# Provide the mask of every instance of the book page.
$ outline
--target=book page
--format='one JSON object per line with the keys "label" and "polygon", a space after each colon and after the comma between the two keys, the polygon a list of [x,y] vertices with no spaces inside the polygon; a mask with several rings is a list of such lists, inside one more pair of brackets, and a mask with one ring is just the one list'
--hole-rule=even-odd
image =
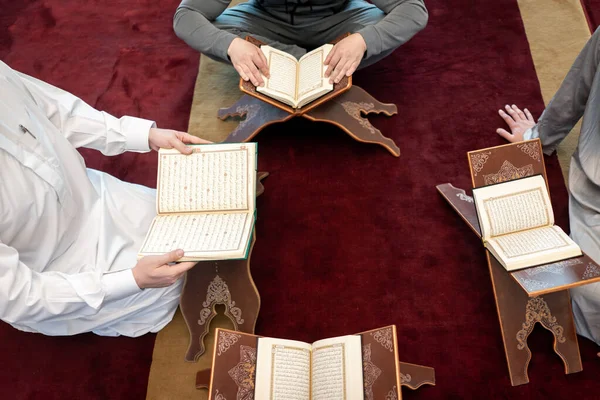
{"label": "book page", "polygon": [[507,182],[495,185],[474,189],[473,193],[484,241],[489,238],[543,226],[552,225],[554,221],[550,200],[544,179],[540,174],[532,177]]}
{"label": "book page", "polygon": [[260,46],[267,60],[270,74],[269,78],[263,77],[265,83],[264,87],[257,87],[257,91],[270,95],[276,98],[283,97],[290,99],[295,105],[297,89],[296,85],[297,79],[298,62],[293,56],[289,54],[268,46]]}
{"label": "book page", "polygon": [[254,219],[254,212],[239,212],[233,213],[171,214],[156,216],[146,237],[140,253],[141,256],[163,254],[179,248],[183,249],[186,257],[199,257],[208,258],[212,255],[227,258],[227,255],[238,255],[243,258],[250,236]]}
{"label": "book page", "polygon": [[327,67],[324,64],[326,57],[334,46],[329,44],[320,47],[304,55],[299,62],[299,84],[297,96],[299,100],[306,96],[310,96],[311,92],[317,91],[322,89],[331,90],[333,89],[333,85],[329,83],[329,78],[325,78],[325,72]]}
{"label": "book page", "polygon": [[362,360],[361,337],[357,335],[352,335],[322,340],[313,343],[311,378],[312,382],[312,400],[344,400],[363,399],[363,375]]}
{"label": "book page", "polygon": [[184,155],[173,149],[161,149],[159,153],[158,186],[157,191],[157,213],[192,212],[245,211],[254,210],[256,187],[256,143],[209,144],[193,146],[193,155]]}
{"label": "book page", "polygon": [[282,339],[266,338],[259,338],[258,343],[256,372],[255,399],[274,400],[310,400],[310,374],[311,346],[306,343]]}
{"label": "book page", "polygon": [[507,258],[511,258],[520,257],[563,247],[569,246],[574,242],[557,226],[547,226],[538,228],[496,237],[491,239],[497,246],[501,250],[503,255]]}

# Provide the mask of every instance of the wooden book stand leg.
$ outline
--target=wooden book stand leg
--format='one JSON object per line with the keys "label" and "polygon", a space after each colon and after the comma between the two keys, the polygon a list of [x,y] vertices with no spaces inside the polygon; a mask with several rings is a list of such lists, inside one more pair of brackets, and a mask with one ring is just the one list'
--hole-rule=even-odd
{"label": "wooden book stand leg", "polygon": [[[252,278],[250,270],[250,257],[256,238],[255,230],[252,235],[248,258],[239,260],[206,261],[200,262],[187,272],[180,302],[180,308],[190,334],[190,343],[185,357],[186,361],[196,362],[205,351],[204,339],[209,332],[210,323],[217,314],[215,309],[216,305],[222,305],[226,308],[224,313],[232,322],[235,330],[253,334],[260,307],[260,296]],[[264,192],[264,187],[261,182],[269,173],[259,172],[257,176],[257,197]]]}
{"label": "wooden book stand leg", "polygon": [[382,135],[380,131],[373,126],[363,114],[380,113],[390,116],[397,114],[397,107],[393,104],[380,103],[364,90],[357,86],[352,86],[348,91],[304,113],[299,112],[294,114],[289,113],[263,101],[248,95],[243,95],[235,104],[228,108],[219,109],[218,117],[223,120],[232,117],[245,117],[231,134],[223,142],[246,142],[250,140],[264,128],[269,125],[286,121],[292,118],[301,116],[313,121],[318,121],[332,124],[342,129],[354,139],[361,142],[380,144],[396,157],[400,156],[400,150],[392,140]]}
{"label": "wooden book stand leg", "polygon": [[283,122],[293,117],[294,115],[280,109],[251,96],[243,95],[235,104],[228,108],[223,108],[218,111],[218,115],[219,119],[224,120],[231,117],[245,118],[241,120],[236,128],[223,142],[225,143],[238,142],[246,142],[250,140],[267,126],[274,123]]}
{"label": "wooden book stand leg", "polygon": [[337,126],[343,130],[354,139],[361,142],[372,143],[378,144],[384,147],[392,154],[397,157],[400,155],[400,150],[394,141],[382,135],[380,131],[373,126],[363,114],[380,113],[390,116],[397,114],[397,107],[393,104],[387,104],[379,102],[364,90],[357,86],[352,86],[348,91],[303,114],[304,117],[314,121],[326,122]]}
{"label": "wooden book stand leg", "polygon": [[568,290],[556,292],[537,297],[529,297],[525,292],[498,262],[495,258],[487,255],[500,323],[511,382],[513,386],[529,383],[527,369],[532,356],[526,340],[537,322],[554,335],[554,350],[561,358],[565,366],[565,373],[569,374],[582,371],[582,366],[571,305],[570,296]]}

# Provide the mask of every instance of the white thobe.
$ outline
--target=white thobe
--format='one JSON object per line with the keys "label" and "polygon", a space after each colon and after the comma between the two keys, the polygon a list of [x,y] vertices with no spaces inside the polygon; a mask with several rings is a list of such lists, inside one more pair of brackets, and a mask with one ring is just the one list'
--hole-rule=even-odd
{"label": "white thobe", "polygon": [[164,289],[139,289],[133,277],[132,269],[136,264],[136,256],[156,211],[154,189],[123,182],[105,173],[87,169],[77,147],[93,148],[107,155],[116,155],[126,151],[149,152],[148,133],[155,122],[132,117],[117,118],[96,110],[71,94],[33,78],[17,72],[0,61],[0,318],[20,330],[55,335],[69,335],[92,331],[98,334],[136,336],[160,329],[170,321],[177,307],[182,281]]}

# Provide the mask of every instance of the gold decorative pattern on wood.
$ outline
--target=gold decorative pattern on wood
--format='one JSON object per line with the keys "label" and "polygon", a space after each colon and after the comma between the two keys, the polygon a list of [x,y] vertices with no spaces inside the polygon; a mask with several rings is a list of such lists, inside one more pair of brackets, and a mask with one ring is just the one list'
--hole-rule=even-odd
{"label": "gold decorative pattern on wood", "polygon": [[240,348],[240,360],[238,364],[227,372],[233,381],[234,381],[238,388],[236,400],[254,400],[254,387],[256,367],[256,349],[251,347],[242,345]]}
{"label": "gold decorative pattern on wood", "polygon": [[385,348],[391,352],[394,352],[393,337],[392,328],[387,328],[379,330],[369,333],[375,340]]}
{"label": "gold decorative pattern on wood", "polygon": [[524,271],[530,276],[534,276],[542,273],[549,273],[561,275],[570,267],[584,263],[578,258],[574,258],[554,263],[550,265],[540,266],[533,268],[528,269]]}
{"label": "gold decorative pattern on wood", "polygon": [[361,112],[368,112],[374,109],[375,105],[372,103],[368,103],[364,102],[358,103],[348,101],[340,103],[344,109],[350,116],[358,121],[362,127],[368,130],[371,134],[375,134],[376,130],[370,123],[367,119],[362,117]]}
{"label": "gold decorative pattern on wood", "polygon": [[381,374],[382,370],[372,363],[371,358],[371,345],[370,343],[362,347],[363,361],[363,370],[364,392],[366,400],[374,400],[372,387],[374,383]]}
{"label": "gold decorative pattern on wood", "polygon": [[541,297],[530,298],[527,303],[525,321],[522,325],[522,329],[516,333],[516,337],[518,342],[517,347],[520,351],[527,347],[527,338],[533,329],[536,323],[540,323],[545,328],[552,332],[556,339],[560,343],[564,343],[566,340],[563,334],[565,329],[557,322],[556,317],[553,316],[545,300]]}
{"label": "gold decorative pattern on wood", "polygon": [[197,323],[203,326],[207,319],[212,313],[211,308],[216,304],[221,304],[225,305],[227,309],[226,312],[230,313],[238,324],[243,324],[242,311],[241,309],[235,306],[237,304],[231,298],[231,294],[227,285],[223,279],[218,275],[216,275],[209,285],[207,291],[207,296],[202,305],[204,307],[200,312],[200,318]]}
{"label": "gold decorative pattern on wood", "polygon": [[519,145],[515,146],[530,157],[538,162],[541,162],[541,157],[540,150],[538,144],[533,142],[528,143],[517,144]]}
{"label": "gold decorative pattern on wood", "polygon": [[220,356],[226,352],[233,345],[241,338],[241,335],[225,331],[219,331],[218,347],[217,356]]}
{"label": "gold decorative pattern on wood", "polygon": [[491,152],[482,152],[478,153],[470,154],[472,167],[475,175],[481,171],[488,160],[490,155],[491,155]]}
{"label": "gold decorative pattern on wood", "polygon": [[586,280],[600,276],[600,269],[595,265],[590,263],[586,268],[585,272],[582,276],[582,280]]}
{"label": "gold decorative pattern on wood", "polygon": [[400,376],[401,380],[401,384],[411,383],[412,378],[410,374],[402,374],[401,372]]}
{"label": "gold decorative pattern on wood", "polygon": [[240,121],[236,130],[240,130],[244,129],[245,125],[249,123],[257,114],[260,109],[259,105],[253,104],[243,104],[245,105],[240,105],[236,107],[235,111],[235,115],[242,117],[246,117]]}
{"label": "gold decorative pattern on wood", "polygon": [[529,164],[522,167],[515,167],[512,163],[507,160],[505,160],[500,169],[497,173],[492,174],[484,175],[484,179],[485,185],[488,185],[505,182],[525,177],[534,175],[533,165]]}
{"label": "gold decorative pattern on wood", "polygon": [[457,193],[456,195],[460,200],[465,201],[471,203],[473,203],[474,202],[473,197],[469,196],[464,193]]}
{"label": "gold decorative pattern on wood", "polygon": [[552,282],[529,279],[524,278],[520,280],[520,282],[528,292],[533,292],[546,289],[552,287],[553,283]]}
{"label": "gold decorative pattern on wood", "polygon": [[215,400],[227,400],[223,394],[219,393],[219,392],[218,388],[215,395]]}
{"label": "gold decorative pattern on wood", "polygon": [[390,390],[386,396],[385,400],[398,400],[397,393],[397,389],[395,385],[394,385],[392,389]]}

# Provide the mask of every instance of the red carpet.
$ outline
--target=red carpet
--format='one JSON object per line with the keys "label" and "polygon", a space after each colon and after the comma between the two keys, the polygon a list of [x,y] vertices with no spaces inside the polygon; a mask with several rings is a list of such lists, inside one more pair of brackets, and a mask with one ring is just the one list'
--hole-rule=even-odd
{"label": "red carpet", "polygon": [[[436,367],[437,386],[404,392],[407,399],[483,399],[592,398],[599,389],[600,362],[595,358],[596,346],[582,338],[580,342],[585,371],[566,377],[560,359],[551,350],[551,335],[537,328],[530,340],[533,354],[528,386],[510,387],[489,275],[481,244],[438,195],[434,185],[450,181],[457,186],[469,187],[466,151],[502,143],[494,132],[501,122],[495,111],[507,102],[528,106],[537,117],[544,107],[516,0],[487,2],[427,0],[430,16],[428,28],[386,61],[357,75],[355,83],[368,89],[379,100],[397,103],[400,114],[394,118],[374,117],[374,124],[397,142],[403,152],[399,160],[378,146],[357,143],[341,132],[300,120],[259,134],[259,169],[271,172],[259,201],[258,237],[252,257],[253,273],[263,301],[256,333],[310,341],[329,336],[353,333],[392,323],[398,326],[401,359]],[[0,57],[13,67],[69,89],[96,106],[118,114],[129,113],[157,119],[160,125],[185,129],[196,67],[196,56],[177,41],[170,31],[171,15],[178,1],[123,1],[85,2],[50,0],[18,3],[0,0]],[[87,335],[71,338],[49,338],[17,332],[0,324],[1,359],[0,388],[12,399],[50,398],[143,399],[154,336],[134,340],[103,338]],[[154,156],[126,156],[108,159],[86,152],[89,165],[109,171],[124,179],[154,185]],[[546,159],[557,220],[563,228],[567,226],[567,194],[556,157]],[[512,83],[519,77],[519,89]]]}
{"label": "red carpet", "polygon": [[[179,0],[148,1],[109,0],[97,1],[51,0],[0,0],[0,59],[16,69],[52,83],[76,94],[92,105],[120,116],[126,114],[156,119],[158,126],[186,130],[198,64],[198,54],[187,47],[172,33],[172,16]],[[68,338],[55,338],[19,332],[0,322],[0,391],[2,399],[144,399],[155,336],[149,335],[138,339],[97,337],[91,334]],[[107,159],[94,150],[84,150],[88,166],[104,170],[126,180],[153,186],[156,181],[156,154],[128,154]]]}
{"label": "red carpet", "polygon": [[600,24],[600,0],[580,0],[583,7],[589,27],[591,32],[594,32]]}

